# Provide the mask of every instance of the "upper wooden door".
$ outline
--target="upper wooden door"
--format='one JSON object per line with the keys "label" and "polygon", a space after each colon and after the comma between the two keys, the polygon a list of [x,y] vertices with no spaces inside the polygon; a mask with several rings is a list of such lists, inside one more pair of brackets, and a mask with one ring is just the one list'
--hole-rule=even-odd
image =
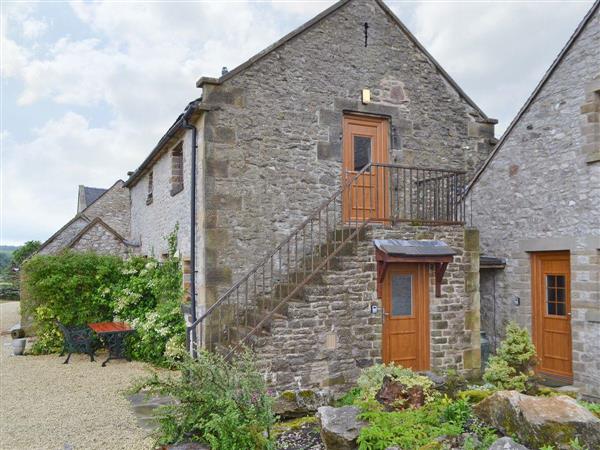
{"label": "upper wooden door", "polygon": [[428,264],[418,264],[400,263],[390,265],[386,272],[383,288],[383,312],[384,316],[382,346],[382,358],[385,363],[394,363],[417,370],[428,370],[430,365],[429,336],[429,300],[428,277]]}
{"label": "upper wooden door", "polygon": [[538,357],[538,370],[543,373],[561,378],[571,379],[573,375],[572,368],[571,304],[570,287],[570,252],[544,252],[532,254],[532,299],[533,335]]}
{"label": "upper wooden door", "polygon": [[[388,120],[383,118],[353,115],[345,115],[343,129],[343,168],[342,181],[347,183],[354,179],[361,170],[370,163],[389,163],[389,127]],[[345,221],[363,221],[367,220],[382,221],[387,220],[389,205],[389,196],[386,179],[386,170],[381,167],[371,167],[353,181],[344,198],[343,212]]]}

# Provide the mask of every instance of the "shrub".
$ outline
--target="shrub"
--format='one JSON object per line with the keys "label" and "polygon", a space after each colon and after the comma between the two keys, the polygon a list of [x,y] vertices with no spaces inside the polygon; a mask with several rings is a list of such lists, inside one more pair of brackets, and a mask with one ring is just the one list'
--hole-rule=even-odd
{"label": "shrub", "polygon": [[164,395],[176,400],[173,404],[162,406],[156,410],[159,426],[157,437],[157,444],[169,444],[190,441],[206,443],[214,450],[224,450],[269,449],[274,447],[269,433],[275,419],[272,409],[272,400],[267,394],[264,380],[254,364],[252,354],[248,352],[228,363],[221,356],[202,351],[196,360],[186,357],[175,366],[181,371],[181,376],[172,375],[162,378],[155,374],[151,377],[138,383],[133,389],[134,393],[142,391],[150,395]]}
{"label": "shrub", "polygon": [[62,349],[62,336],[53,321],[57,319],[67,325],[83,325],[94,322],[115,320],[129,322],[137,331],[129,338],[131,357],[163,366],[170,366],[174,359],[181,358],[185,351],[185,324],[181,308],[181,300],[183,296],[182,277],[179,259],[175,254],[177,245],[177,228],[168,236],[169,256],[164,262],[158,262],[155,258],[133,257],[125,261],[117,257],[68,251],[55,255],[35,255],[23,265],[24,278],[23,313],[33,317],[37,339],[32,349],[33,353],[51,353]]}
{"label": "shrub", "polygon": [[364,402],[363,407],[367,409],[371,407],[378,408],[378,404],[375,400],[375,396],[381,387],[384,379],[387,376],[409,388],[416,386],[422,387],[426,403],[434,399],[435,391],[433,388],[434,383],[427,377],[416,373],[411,370],[398,365],[390,364],[377,364],[363,370],[357,381],[358,386],[361,391],[361,395],[360,399]]}
{"label": "shrub", "polygon": [[476,389],[467,389],[469,390],[462,391],[458,393],[458,398],[463,399],[471,403],[478,403],[486,398],[492,394],[492,390]]}
{"label": "shrub", "polygon": [[600,418],[600,403],[595,403],[584,401],[580,401],[579,403],[599,418]]}
{"label": "shrub", "polygon": [[59,351],[62,346],[62,338],[53,321],[59,320],[67,325],[82,325],[93,322],[112,320],[113,308],[111,299],[103,297],[100,293],[106,287],[119,281],[122,261],[116,257],[99,255],[94,253],[77,253],[70,250],[57,255],[36,255],[23,264],[23,291],[21,308],[22,314],[33,317],[36,333],[38,338],[31,350],[35,353],[48,353]]}
{"label": "shrub", "polygon": [[506,329],[506,337],[502,342],[498,350],[496,355],[490,357],[487,364],[483,377],[485,381],[501,389],[512,389],[524,392],[527,388],[527,383],[533,375],[533,370],[537,360],[535,347],[527,330],[518,326],[516,323],[510,322]]}

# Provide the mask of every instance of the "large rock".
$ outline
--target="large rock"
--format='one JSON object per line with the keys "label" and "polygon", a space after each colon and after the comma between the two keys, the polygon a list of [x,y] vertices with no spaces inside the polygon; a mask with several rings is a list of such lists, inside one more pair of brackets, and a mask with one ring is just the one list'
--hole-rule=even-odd
{"label": "large rock", "polygon": [[529,450],[528,448],[516,442],[510,437],[502,437],[494,442],[487,450]]}
{"label": "large rock", "polygon": [[550,443],[559,449],[570,448],[569,442],[577,437],[580,444],[584,444],[591,448],[600,448],[600,420],[570,397],[566,396],[546,397],[535,397],[522,394],[516,391],[499,391],[474,406],[474,411],[479,418],[489,425],[498,429],[504,434],[516,436],[524,444],[532,448],[538,448]]}
{"label": "large rock", "polygon": [[329,392],[308,390],[301,390],[297,391],[285,391],[277,397],[273,405],[273,412],[283,419],[288,419],[302,417],[314,414],[319,407],[329,405],[332,399]]}
{"label": "large rock", "polygon": [[367,423],[358,419],[360,412],[359,408],[352,406],[346,406],[337,408],[325,406],[319,408],[317,414],[321,428],[321,438],[327,450],[354,450],[358,448],[357,439],[362,428],[368,425]]}

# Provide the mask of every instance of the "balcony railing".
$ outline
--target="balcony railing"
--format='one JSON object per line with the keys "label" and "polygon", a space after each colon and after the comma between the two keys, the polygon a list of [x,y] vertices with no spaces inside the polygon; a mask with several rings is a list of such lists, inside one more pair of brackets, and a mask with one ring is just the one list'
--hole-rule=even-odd
{"label": "balcony railing", "polygon": [[250,345],[263,334],[269,331],[271,322],[279,317],[290,299],[300,295],[305,286],[354,240],[358,240],[361,233],[369,223],[393,223],[404,222],[415,224],[464,224],[465,210],[462,194],[466,183],[465,172],[373,163],[356,172],[346,174],[340,189],[311,214],[290,235],[229,289],[192,324],[187,329],[188,347],[193,354],[200,348],[222,351],[229,358],[241,345]]}

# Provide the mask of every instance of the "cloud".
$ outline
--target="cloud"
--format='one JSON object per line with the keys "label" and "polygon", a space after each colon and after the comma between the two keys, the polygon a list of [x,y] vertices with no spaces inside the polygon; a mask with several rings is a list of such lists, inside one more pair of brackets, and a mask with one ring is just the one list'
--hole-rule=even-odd
{"label": "cloud", "polygon": [[48,23],[44,20],[40,20],[33,18],[29,18],[22,22],[23,36],[28,39],[36,39],[40,37],[47,31],[48,27]]}
{"label": "cloud", "polygon": [[3,144],[5,148],[3,168],[3,242],[17,242],[30,238],[44,239],[49,236],[75,214],[77,186],[81,184],[103,187],[111,186],[116,179],[125,177],[124,167],[134,168],[139,162],[139,154],[149,142],[142,129],[129,128],[118,125],[111,127],[92,127],[84,116],[70,112],[58,118],[47,122],[44,126],[34,130],[32,139],[25,143],[11,142],[10,135],[4,137]]}
{"label": "cloud", "polygon": [[[37,118],[36,106],[50,104],[56,110],[49,120],[34,129],[2,130],[3,164],[3,238],[15,242],[33,238],[45,239],[68,220],[75,212],[76,189],[78,184],[107,186],[137,167],[188,102],[200,94],[194,83],[200,75],[218,76],[223,65],[231,69],[331,5],[333,0],[324,1],[222,2],[126,2],[104,1],[57,4],[43,14],[36,3],[2,3],[2,76],[17,80],[23,86],[17,96],[19,104],[1,105],[7,115],[14,111]],[[491,116],[498,117],[505,127],[552,61],[590,5],[592,1],[585,3],[546,4],[509,2],[461,3],[424,3],[388,2],[399,16],[472,98]],[[17,125],[27,127],[27,120]]]}
{"label": "cloud", "polygon": [[[497,128],[500,132],[506,127],[555,58],[591,5],[590,1],[554,3],[549,8],[547,3],[525,2],[431,2],[417,4],[413,14],[412,30],[430,52],[471,97],[491,116],[501,120]],[[394,4],[394,9],[401,14],[402,5]]]}

